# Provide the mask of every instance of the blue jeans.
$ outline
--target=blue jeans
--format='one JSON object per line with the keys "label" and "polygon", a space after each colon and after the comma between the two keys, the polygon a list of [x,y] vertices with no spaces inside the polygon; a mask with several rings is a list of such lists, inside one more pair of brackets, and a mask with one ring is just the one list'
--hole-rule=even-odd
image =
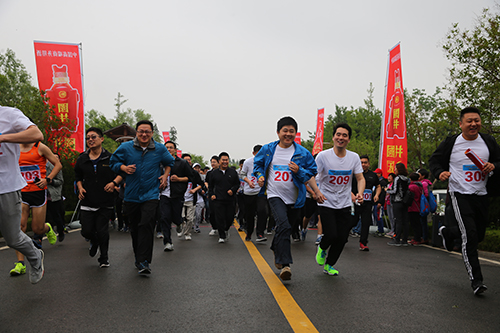
{"label": "blue jeans", "polygon": [[281,198],[274,197],[268,199],[272,214],[276,223],[275,232],[272,242],[271,248],[274,252],[276,264],[288,265],[293,263],[291,252],[291,234],[293,222],[301,217],[301,209],[297,208],[293,208],[293,205],[286,205]]}

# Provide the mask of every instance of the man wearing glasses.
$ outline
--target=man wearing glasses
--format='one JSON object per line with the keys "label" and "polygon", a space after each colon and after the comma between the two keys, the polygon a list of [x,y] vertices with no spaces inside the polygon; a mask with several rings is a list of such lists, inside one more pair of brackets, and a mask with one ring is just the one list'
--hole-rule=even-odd
{"label": "man wearing glasses", "polygon": [[[168,182],[168,178],[171,168],[174,164],[174,159],[163,144],[155,142],[152,138],[153,132],[153,124],[147,120],[140,120],[136,126],[136,137],[131,141],[122,144],[111,157],[111,168],[115,173],[126,174],[126,185],[124,197],[124,211],[129,216],[130,230],[135,257],[135,264],[141,274],[150,274],[151,270],[149,265],[152,260],[152,256],[154,240],[154,229],[159,201],[160,188],[164,189]],[[164,170],[162,175],[162,166]]]}
{"label": "man wearing glasses", "polygon": [[102,130],[95,127],[90,127],[86,132],[86,141],[88,150],[79,156],[74,167],[76,184],[78,189],[78,197],[81,202],[81,222],[82,226],[81,233],[83,237],[90,240],[90,244],[89,253],[90,257],[95,257],[99,248],[101,253],[98,259],[100,268],[106,268],[110,266],[108,258],[109,238],[109,221],[114,219],[114,187],[118,185],[122,180],[121,176],[115,174],[110,167],[110,161],[111,153],[102,148],[102,144],[104,140]]}

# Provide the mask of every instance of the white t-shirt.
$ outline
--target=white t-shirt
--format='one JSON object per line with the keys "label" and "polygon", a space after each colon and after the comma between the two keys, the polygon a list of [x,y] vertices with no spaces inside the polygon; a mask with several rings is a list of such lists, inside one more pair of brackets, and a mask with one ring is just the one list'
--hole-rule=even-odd
{"label": "white t-shirt", "polygon": [[323,203],[317,205],[335,209],[340,209],[350,207],[352,202],[351,198],[352,180],[355,174],[363,173],[359,155],[346,149],[346,155],[341,158],[336,155],[333,148],[321,152],[316,156],[316,161],[318,173],[316,177],[320,190],[327,200]]}
{"label": "white t-shirt", "polygon": [[[24,188],[27,184],[21,174],[19,165],[20,149],[19,144],[15,143],[0,143],[0,194],[13,192]],[[19,110],[15,108],[0,106],[0,134],[11,134],[21,132],[34,124]]]}
{"label": "white t-shirt", "polygon": [[258,180],[257,179],[253,174],[254,161],[254,157],[249,158],[245,160],[245,161],[242,168],[242,174],[246,175],[246,176],[255,186],[256,187],[252,188],[248,185],[248,183],[244,181],[243,190],[245,195],[256,195],[260,192],[261,188],[258,184]]}
{"label": "white t-shirt", "polygon": [[486,186],[488,175],[483,175],[480,169],[465,155],[465,151],[469,148],[473,150],[481,159],[484,162],[488,162],[489,158],[489,151],[486,144],[480,135],[474,140],[465,140],[462,135],[459,135],[456,140],[451,153],[449,169],[451,174],[449,180],[449,192],[458,192],[462,194],[467,194],[486,195],[487,193]]}
{"label": "white t-shirt", "polygon": [[188,182],[188,185],[186,191],[184,195],[184,202],[194,201],[193,200],[193,194],[189,192],[189,191],[193,189],[193,185],[192,182]]}
{"label": "white t-shirt", "polygon": [[292,158],[295,151],[294,144],[287,148],[282,148],[278,145],[269,167],[267,187],[267,198],[277,197],[281,198],[286,205],[295,204],[298,194],[298,188],[293,184],[292,173],[288,165]]}

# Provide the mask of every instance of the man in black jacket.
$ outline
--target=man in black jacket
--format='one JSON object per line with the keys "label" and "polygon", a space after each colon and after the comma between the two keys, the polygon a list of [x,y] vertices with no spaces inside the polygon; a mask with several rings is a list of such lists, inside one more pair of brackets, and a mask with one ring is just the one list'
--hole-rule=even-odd
{"label": "man in black jacket", "polygon": [[109,161],[112,154],[101,147],[104,140],[102,131],[98,128],[92,127],[86,131],[86,139],[88,150],[79,156],[74,168],[75,174],[75,179],[78,190],[78,197],[81,201],[81,223],[82,227],[81,232],[82,236],[90,240],[89,256],[94,257],[97,253],[100,248],[100,256],[98,261],[101,268],[109,267],[108,253],[109,243],[109,221],[114,219],[114,188],[122,181],[122,177],[114,173],[110,168]]}
{"label": "man in black jacket", "polygon": [[[488,223],[488,201],[486,196],[493,194],[490,188],[498,185],[497,179],[500,165],[500,147],[492,136],[480,133],[481,125],[480,111],[473,107],[467,107],[461,111],[459,123],[462,133],[448,137],[440,144],[429,160],[430,168],[435,177],[442,181],[450,180],[448,188],[450,199],[446,211],[451,213],[445,217],[447,226],[440,227],[440,233],[443,239],[443,245],[450,252],[453,248],[454,240],[459,237],[462,241],[462,254],[474,294],[478,295],[484,292],[487,288],[483,283],[483,278],[477,252],[478,243],[484,239],[486,227]],[[469,159],[464,153],[470,149],[479,157],[483,165],[478,166]],[[495,170],[495,174],[492,178],[490,173]]]}
{"label": "man in black jacket", "polygon": [[171,251],[174,249],[171,237],[171,226],[174,222],[180,233],[182,222],[182,210],[184,202],[184,195],[188,186],[188,182],[192,181],[194,174],[192,169],[186,160],[182,159],[177,156],[177,148],[175,143],[171,141],[166,141],[165,146],[174,159],[174,165],[171,170],[167,187],[161,192],[160,199],[160,224],[163,235],[164,251]]}
{"label": "man in black jacket", "polygon": [[212,172],[208,182],[209,188],[209,196],[215,205],[216,222],[219,234],[219,243],[223,243],[226,242],[229,235],[229,229],[233,223],[235,211],[235,196],[240,184],[239,178],[237,172],[233,168],[229,168],[229,155],[225,152],[219,153],[220,165],[218,169],[214,169]]}

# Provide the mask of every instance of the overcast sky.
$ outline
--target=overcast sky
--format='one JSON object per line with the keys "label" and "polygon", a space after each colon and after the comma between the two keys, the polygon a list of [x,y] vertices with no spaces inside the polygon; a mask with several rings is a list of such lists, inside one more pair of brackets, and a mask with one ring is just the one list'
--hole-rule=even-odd
{"label": "overcast sky", "polygon": [[276,1],[270,0],[236,1],[206,0],[146,1],[0,0],[0,53],[10,47],[27,68],[37,87],[33,40],[83,44],[84,96],[85,110],[96,109],[112,119],[115,113],[114,100],[119,92],[128,99],[125,108],[142,109],[151,114],[161,131],[168,131],[171,125],[177,127],[179,149],[204,156],[205,160],[225,150],[235,159],[251,157],[252,146],[276,140],[276,121],[287,114],[297,119],[302,137],[307,137],[307,131],[315,131],[317,109],[324,107],[326,115],[335,113],[335,105],[361,107],[371,81],[375,88],[375,104],[381,110],[383,106],[388,50],[401,41],[403,84],[406,89],[421,88],[430,93],[446,83],[446,70],[449,65],[440,46],[453,23],[458,22],[462,28],[471,28],[484,7],[495,8],[495,0],[350,1]]}

